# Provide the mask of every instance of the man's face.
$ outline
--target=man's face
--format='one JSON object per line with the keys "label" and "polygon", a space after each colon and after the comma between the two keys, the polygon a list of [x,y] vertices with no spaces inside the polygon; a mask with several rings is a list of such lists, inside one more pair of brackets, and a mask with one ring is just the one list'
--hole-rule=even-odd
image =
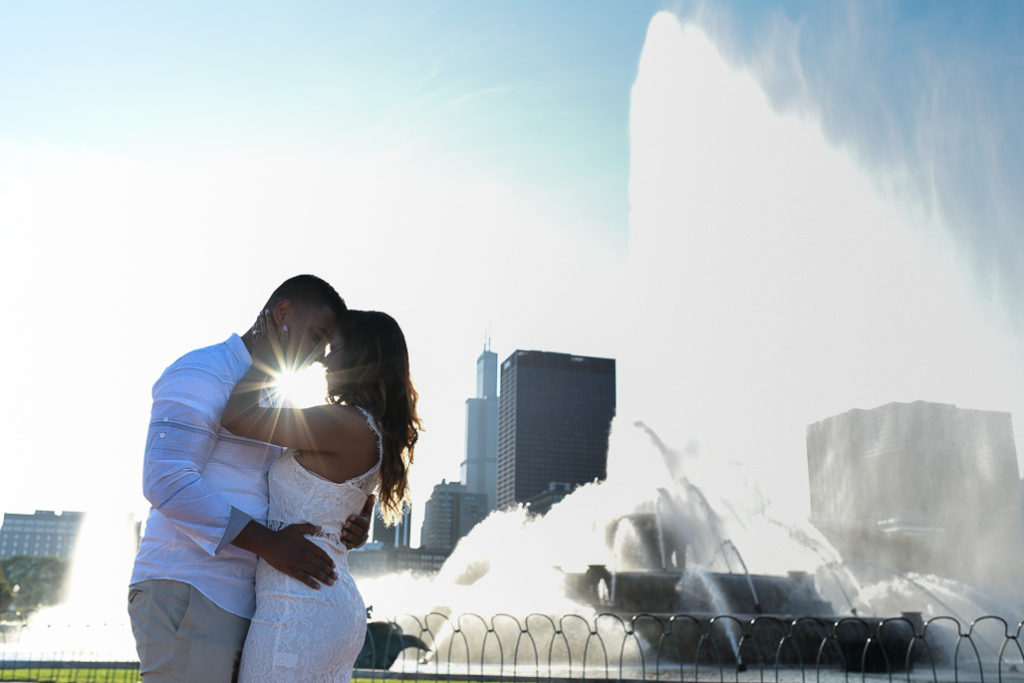
{"label": "man's face", "polygon": [[336,325],[336,318],[332,310],[327,305],[312,306],[308,304],[296,303],[282,321],[288,326],[288,340],[284,350],[286,363],[295,369],[300,369],[322,358],[332,332]]}

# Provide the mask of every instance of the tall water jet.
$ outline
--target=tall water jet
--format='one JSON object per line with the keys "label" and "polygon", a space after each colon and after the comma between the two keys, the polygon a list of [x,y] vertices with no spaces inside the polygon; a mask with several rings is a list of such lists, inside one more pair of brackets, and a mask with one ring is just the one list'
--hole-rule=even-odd
{"label": "tall water jet", "polygon": [[1024,413],[1007,373],[1019,374],[1015,348],[985,307],[977,305],[973,283],[956,254],[941,217],[887,191],[887,169],[863,170],[852,150],[836,148],[825,139],[813,112],[778,113],[754,77],[728,64],[702,30],[664,12],[652,20],[632,95],[629,274],[630,300],[648,303],[626,313],[635,347],[620,360],[620,406],[659,431],[665,441],[677,447],[696,439],[716,457],[741,461],[753,468],[775,506],[788,508],[785,518],[806,517],[808,501],[803,437],[808,423],[851,408],[919,398]]}
{"label": "tall water jet", "polygon": [[[990,306],[982,302],[941,214],[921,198],[895,192],[895,178],[908,169],[861,166],[856,150],[839,148],[825,139],[814,110],[779,112],[751,73],[731,65],[701,29],[664,12],[652,21],[633,93],[631,119],[629,300],[653,303],[627,312],[630,329],[652,332],[633,336],[638,352],[621,357],[620,412],[655,427],[664,443],[705,456],[687,462],[687,476],[728,522],[726,533],[761,572],[766,570],[766,547],[787,547],[789,568],[842,567],[833,551],[821,552],[816,530],[797,531],[809,512],[804,437],[807,424],[847,409],[923,398],[1022,414],[1019,353]],[[741,507],[738,526],[723,505],[733,497],[720,491],[721,485],[739,487],[741,478],[706,474],[738,460],[764,493],[764,500]],[[851,575],[852,597],[836,576],[836,588],[851,610],[870,608],[857,598],[859,587]],[[873,606],[887,612],[894,604],[874,598]],[[777,521],[777,530],[767,532],[764,521]],[[1014,597],[1004,609],[1011,613],[1020,601]]]}

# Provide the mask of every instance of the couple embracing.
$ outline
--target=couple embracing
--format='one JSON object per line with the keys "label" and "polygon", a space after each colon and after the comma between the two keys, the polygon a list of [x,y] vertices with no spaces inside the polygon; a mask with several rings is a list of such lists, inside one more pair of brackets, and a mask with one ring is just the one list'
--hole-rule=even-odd
{"label": "couple embracing", "polygon": [[[140,674],[147,683],[170,681],[321,681],[347,681],[365,635],[365,607],[347,567],[347,550],[366,541],[375,494],[385,521],[397,521],[407,492],[408,472],[420,426],[404,337],[395,320],[382,312],[350,311],[329,283],[310,275],[299,275],[278,286],[249,330],[217,344],[190,352],[169,366],[153,387],[153,405],[145,452],[142,487],[151,507],[131,579],[128,608],[140,660]],[[276,405],[266,399],[275,374],[317,362],[325,366],[329,402],[304,409]]]}

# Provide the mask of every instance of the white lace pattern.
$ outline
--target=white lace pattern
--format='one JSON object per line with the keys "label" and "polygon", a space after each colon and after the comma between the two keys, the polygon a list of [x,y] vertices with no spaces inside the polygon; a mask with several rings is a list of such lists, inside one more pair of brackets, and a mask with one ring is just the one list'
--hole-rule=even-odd
{"label": "white lace pattern", "polygon": [[306,681],[318,683],[348,683],[354,661],[364,641],[366,625],[365,606],[348,569],[347,551],[340,538],[340,528],[349,515],[359,513],[367,497],[377,487],[382,456],[381,434],[371,414],[359,407],[377,438],[378,456],[376,464],[366,472],[343,483],[332,482],[304,468],[295,458],[295,452],[289,449],[271,467],[269,475],[270,505],[268,526],[273,529],[307,521],[320,526],[323,531],[309,537],[329,554],[335,562],[338,579],[332,586],[323,585],[317,591],[274,569],[261,559],[256,571],[256,590],[257,606],[243,650],[239,682]]}

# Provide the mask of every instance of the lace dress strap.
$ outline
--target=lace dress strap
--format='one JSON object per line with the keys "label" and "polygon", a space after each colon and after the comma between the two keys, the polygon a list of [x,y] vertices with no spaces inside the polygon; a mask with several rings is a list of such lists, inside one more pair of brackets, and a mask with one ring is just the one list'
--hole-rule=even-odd
{"label": "lace dress strap", "polygon": [[350,480],[349,483],[369,493],[369,489],[375,488],[376,482],[376,478],[382,462],[383,450],[382,435],[372,415],[365,409],[359,406],[353,406],[363,414],[371,431],[376,435],[377,441],[378,458],[375,465],[363,474]]}

